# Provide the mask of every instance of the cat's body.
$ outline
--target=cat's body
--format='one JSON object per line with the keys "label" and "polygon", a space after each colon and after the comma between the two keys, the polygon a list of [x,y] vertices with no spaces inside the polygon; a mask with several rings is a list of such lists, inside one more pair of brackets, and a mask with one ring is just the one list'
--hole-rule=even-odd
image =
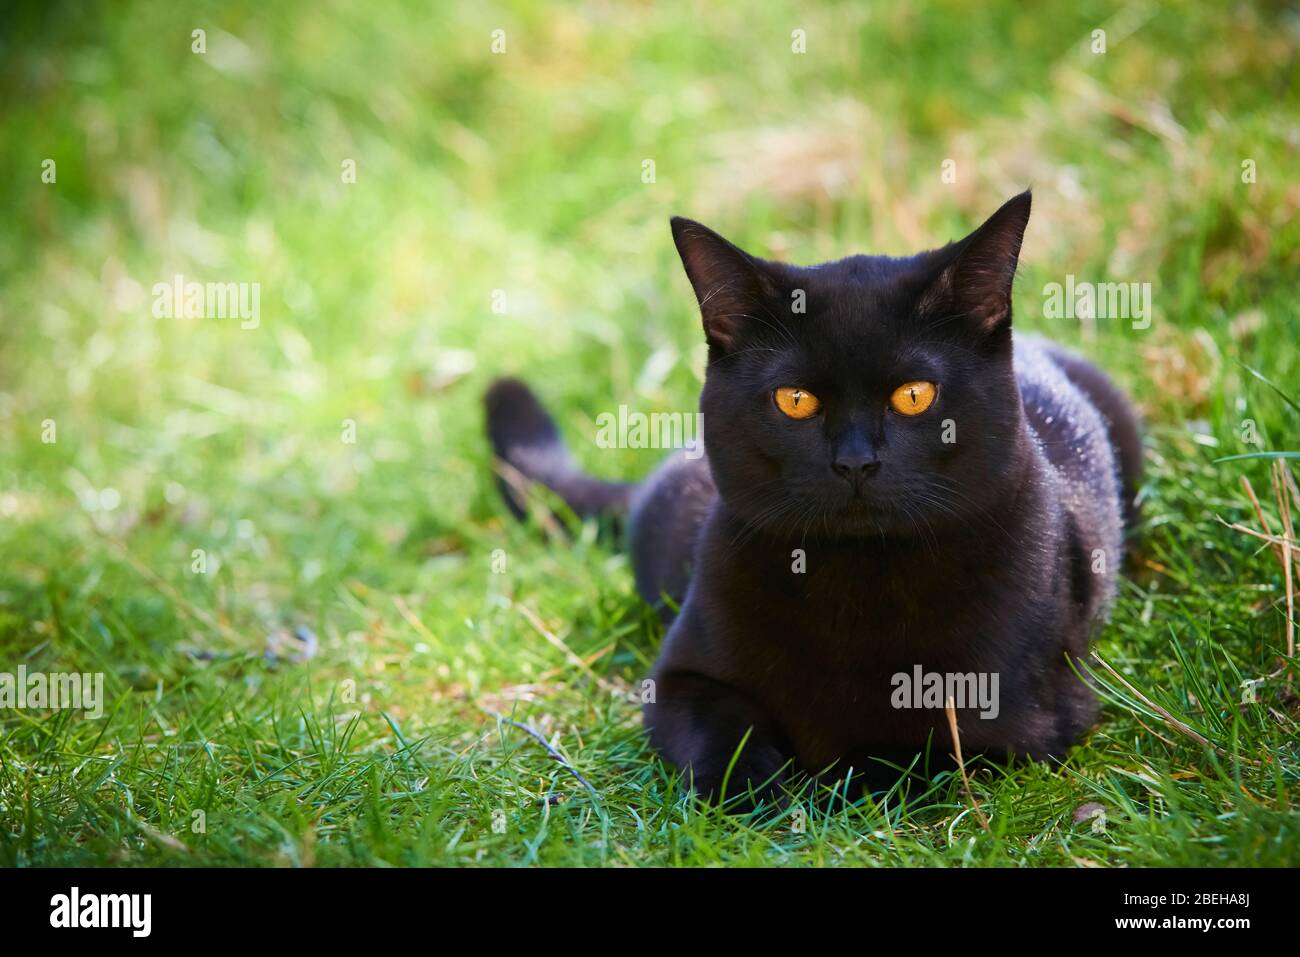
{"label": "cat's body", "polygon": [[[671,755],[677,742],[691,748],[700,694],[758,724],[750,745],[765,741],[758,729],[769,724],[770,754],[753,756],[755,778],[762,781],[790,756],[798,768],[816,774],[837,761],[876,782],[897,775],[880,767],[881,758],[906,766],[936,732],[941,751],[949,748],[945,711],[893,708],[894,675],[915,672],[998,674],[1000,702],[996,719],[980,718],[975,701],[958,713],[966,753],[988,750],[1040,758],[1061,754],[1093,722],[1094,697],[1072,669],[1065,653],[1080,658],[1114,588],[1113,566],[1123,551],[1119,485],[1104,423],[1091,398],[1069,379],[1046,342],[1022,336],[1016,346],[1017,379],[1025,410],[1025,431],[1008,430],[1010,471],[1019,474],[1014,495],[987,504],[988,516],[938,536],[918,516],[914,536],[834,540],[808,525],[776,540],[745,530],[713,488],[707,460],[676,456],[650,478],[633,501],[630,528],[639,591],[652,603],[665,594],[682,610],[668,633],[656,670],[656,703],[646,706],[646,719],[655,743]],[[682,764],[725,767],[735,746],[724,737],[712,759],[690,750],[675,759]],[[681,516],[699,516],[698,523],[676,524]],[[684,567],[694,569],[684,592]]]}
{"label": "cat's body", "polygon": [[[638,590],[672,622],[654,672],[654,699],[644,710],[651,741],[676,765],[690,769],[698,792],[717,796],[731,766],[729,794],[773,784],[786,771],[854,773],[877,785],[898,777],[881,762],[909,765],[919,752],[951,750],[945,711],[899,694],[900,675],[934,674],[996,681],[996,704],[969,700],[957,710],[964,752],[1039,758],[1061,755],[1095,719],[1094,696],[1075,670],[1114,592],[1125,514],[1141,464],[1136,422],[1123,397],[1096,368],[1040,339],[1010,336],[1010,284],[1029,207],[1028,194],[1010,202],[966,241],[905,260],[863,256],[808,269],[755,260],[696,224],[674,220],[675,237],[702,306],[711,359],[702,398],[706,458],[675,456],[639,486],[600,484],[573,469],[548,418],[522,384],[502,381],[488,394],[489,425],[498,455],[521,472],[552,487],[582,514],[626,508]],[[931,404],[903,415],[892,406],[901,383],[920,388]],[[816,409],[792,417],[776,395],[792,386]],[[802,298],[807,310],[784,313],[779,306]]]}

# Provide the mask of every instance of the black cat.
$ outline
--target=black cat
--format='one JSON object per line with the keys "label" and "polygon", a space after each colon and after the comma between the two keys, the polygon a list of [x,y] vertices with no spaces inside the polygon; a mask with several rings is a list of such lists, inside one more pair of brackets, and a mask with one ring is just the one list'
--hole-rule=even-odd
{"label": "black cat", "polygon": [[[691,772],[697,793],[718,797],[729,773],[727,793],[769,793],[789,771],[854,775],[877,787],[899,777],[885,762],[907,766],[933,742],[936,755],[952,748],[942,701],[956,688],[992,687],[995,703],[954,694],[964,753],[1041,759],[1062,754],[1096,719],[1094,695],[1075,670],[1114,593],[1125,522],[1140,470],[1141,447],[1136,418],[1123,396],[1097,368],[1041,339],[1011,335],[1011,288],[1031,203],[1028,191],[1008,201],[983,226],[959,242],[908,258],[856,256],[808,269],[754,258],[698,223],[675,217],[672,232],[701,309],[710,356],[702,396],[705,458],[677,454],[640,485],[600,482],[574,467],[552,421],[525,385],[498,380],[486,395],[490,438],[508,473],[544,483],[583,516],[626,511],[638,590],[672,621],[655,670],[654,698],[643,714],[652,742],[669,761]],[[522,510],[517,484],[505,486],[513,510]],[[911,685],[927,675],[928,693]]]}

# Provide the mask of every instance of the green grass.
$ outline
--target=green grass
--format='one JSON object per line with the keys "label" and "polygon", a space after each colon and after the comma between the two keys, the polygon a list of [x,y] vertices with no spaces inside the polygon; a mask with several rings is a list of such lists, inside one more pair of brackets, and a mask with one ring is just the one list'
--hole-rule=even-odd
{"label": "green grass", "polygon": [[[1242,704],[1241,680],[1273,674],[1286,647],[1284,581],[1274,555],[1217,520],[1257,524],[1239,478],[1265,496],[1270,462],[1221,456],[1300,448],[1300,362],[1297,20],[1275,4],[1068,4],[1052,15],[1016,4],[751,4],[726,12],[684,3],[622,4],[66,3],[8,6],[0,16],[0,156],[6,213],[0,273],[0,670],[103,671],[107,715],[0,711],[0,862],[7,864],[337,864],[1282,865],[1300,853],[1298,702],[1284,674]],[[643,741],[630,691],[647,672],[661,636],[634,595],[627,561],[587,530],[570,546],[509,521],[492,488],[478,396],[493,375],[517,372],[539,385],[584,464],[607,477],[643,475],[658,453],[595,447],[595,415],[623,403],[645,412],[693,409],[703,363],[698,317],[666,228],[672,212],[695,216],[757,252],[808,262],[860,251],[900,254],[962,234],[1026,184],[1036,189],[1017,300],[1017,320],[1097,357],[1133,395],[1148,419],[1149,472],[1136,550],[1099,650],[1131,684],[1213,745],[1173,730],[1127,693],[1110,697],[1099,727],[1062,767],[972,768],[986,833],[958,781],[942,776],[923,801],[871,800],[829,814],[797,804],[776,817],[734,817],[691,805]],[[1043,319],[1043,285],[1077,278],[1153,283],[1152,326]],[[261,321],[153,318],[151,287],[173,277],[261,283]],[[267,635],[303,624],[319,635],[319,654],[308,663],[266,660]],[[531,736],[492,713],[539,729],[593,787],[589,791]],[[1105,807],[1105,827],[1073,815],[1093,801]],[[1087,50],[1096,27],[1109,30],[1105,55]],[[494,28],[506,29],[507,53],[489,53]],[[791,53],[791,30],[807,31],[807,54]],[[207,29],[207,53],[190,52],[193,29]],[[40,182],[44,159],[57,161],[57,182]],[[957,183],[941,181],[943,160],[956,160]],[[1261,444],[1242,444],[1249,419]]]}

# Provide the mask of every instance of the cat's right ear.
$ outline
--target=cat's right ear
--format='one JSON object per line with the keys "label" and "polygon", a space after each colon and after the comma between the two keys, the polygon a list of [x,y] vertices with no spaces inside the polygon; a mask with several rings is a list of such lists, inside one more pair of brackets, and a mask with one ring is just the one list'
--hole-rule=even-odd
{"label": "cat's right ear", "polygon": [[672,217],[671,224],[674,241],[700,306],[705,335],[710,345],[726,353],[736,348],[746,325],[752,323],[756,313],[769,310],[769,304],[778,294],[778,289],[765,264],[698,222],[680,217]]}
{"label": "cat's right ear", "polygon": [[982,337],[1007,328],[1011,323],[1012,288],[1024,235],[1030,214],[1032,199],[1030,192],[1026,191],[1005,202],[985,223],[964,239],[939,252],[951,260],[931,285],[923,301],[922,310],[939,309],[964,318],[967,328]]}

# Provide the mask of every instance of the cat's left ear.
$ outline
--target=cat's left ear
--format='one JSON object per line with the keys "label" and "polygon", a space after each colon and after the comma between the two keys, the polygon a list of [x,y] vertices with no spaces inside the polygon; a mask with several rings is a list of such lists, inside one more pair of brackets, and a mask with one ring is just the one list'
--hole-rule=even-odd
{"label": "cat's left ear", "polygon": [[757,324],[753,315],[768,311],[770,302],[778,295],[771,264],[752,256],[700,223],[680,217],[672,217],[671,224],[673,238],[699,304],[706,338],[711,347],[725,353],[734,350],[748,327]]}
{"label": "cat's left ear", "polygon": [[1027,190],[1008,201],[974,232],[950,247],[952,258],[931,285],[925,296],[925,305],[964,317],[972,331],[984,336],[1010,325],[1012,288],[1024,233],[1031,211],[1031,193]]}

